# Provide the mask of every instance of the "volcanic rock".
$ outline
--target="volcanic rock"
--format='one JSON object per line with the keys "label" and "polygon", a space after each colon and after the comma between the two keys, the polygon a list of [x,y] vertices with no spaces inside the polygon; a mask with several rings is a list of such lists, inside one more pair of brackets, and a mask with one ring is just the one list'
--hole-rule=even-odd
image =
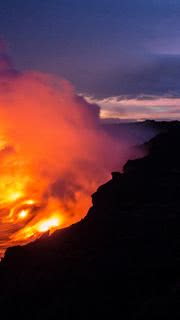
{"label": "volcanic rock", "polygon": [[45,237],[27,245],[8,249],[0,265],[1,296],[0,301],[1,313],[5,313],[5,319],[10,319],[16,315],[20,319],[102,319],[106,318],[113,319],[180,319],[180,235],[180,128],[169,128],[168,131],[157,136],[144,146],[150,152],[144,158],[126,162],[123,173],[113,172],[112,179],[98,189],[92,196],[93,205],[84,219],[68,228],[57,231],[49,237]]}

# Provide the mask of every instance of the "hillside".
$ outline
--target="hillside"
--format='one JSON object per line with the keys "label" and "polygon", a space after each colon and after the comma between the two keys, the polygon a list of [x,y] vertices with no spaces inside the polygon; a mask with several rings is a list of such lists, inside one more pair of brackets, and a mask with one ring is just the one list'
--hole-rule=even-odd
{"label": "hillside", "polygon": [[10,319],[16,315],[20,319],[90,319],[95,318],[102,319],[106,317],[110,319],[154,319],[158,317],[164,319],[179,319],[180,314],[179,301],[180,265],[180,239],[179,235],[180,219],[180,128],[175,126],[158,135],[143,146],[148,151],[148,155],[141,159],[128,161],[124,167],[123,173],[113,172],[112,179],[98,189],[92,196],[92,206],[84,219],[68,228],[57,231],[51,236],[46,235],[33,243],[20,247],[9,248],[0,264],[1,295],[0,302],[1,313],[5,312],[5,319]]}

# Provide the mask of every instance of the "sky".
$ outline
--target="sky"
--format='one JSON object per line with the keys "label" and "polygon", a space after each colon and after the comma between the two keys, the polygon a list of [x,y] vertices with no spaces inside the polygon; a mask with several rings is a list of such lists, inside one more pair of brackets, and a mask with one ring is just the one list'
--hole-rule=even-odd
{"label": "sky", "polygon": [[9,55],[13,58],[13,62],[17,70],[34,70],[58,75],[72,82],[78,93],[84,96],[87,100],[100,105],[102,118],[118,118],[122,120],[132,120],[155,119],[163,120],[180,119],[180,0],[174,0],[50,0],[33,0],[29,1],[19,0],[0,0],[0,36],[7,44]]}

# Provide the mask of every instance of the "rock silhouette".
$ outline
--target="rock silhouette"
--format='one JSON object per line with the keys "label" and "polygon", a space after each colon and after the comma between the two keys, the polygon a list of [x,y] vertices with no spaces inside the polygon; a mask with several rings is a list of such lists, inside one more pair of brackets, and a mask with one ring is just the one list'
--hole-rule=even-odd
{"label": "rock silhouette", "polygon": [[45,236],[41,239],[22,247],[9,248],[0,264],[1,295],[0,300],[1,313],[5,314],[5,319],[10,319],[16,315],[20,319],[108,319],[179,319],[180,315],[179,293],[180,275],[180,129],[177,123],[166,129],[142,147],[149,149],[147,157],[126,162],[123,173],[113,172],[112,179],[98,189],[92,196],[92,206],[84,219],[68,228],[57,231],[49,237]]}

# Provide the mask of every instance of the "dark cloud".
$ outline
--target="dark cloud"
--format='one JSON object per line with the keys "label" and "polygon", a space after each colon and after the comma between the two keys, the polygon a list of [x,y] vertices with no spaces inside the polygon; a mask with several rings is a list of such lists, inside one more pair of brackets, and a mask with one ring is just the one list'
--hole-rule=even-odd
{"label": "dark cloud", "polygon": [[[175,65],[180,63],[176,59],[172,64],[168,60],[169,69],[165,72],[164,65],[164,57],[154,58],[152,54],[166,52],[180,52],[179,43],[180,23],[179,19],[180,11],[180,2],[176,0],[123,0],[119,1],[105,0],[65,0],[61,1],[51,0],[33,0],[29,2],[17,1],[16,7],[13,0],[2,1],[0,14],[1,24],[1,32],[11,45],[12,54],[19,69],[32,69],[61,74],[66,78],[74,83],[78,91],[96,95],[127,94],[167,92],[169,90],[174,90],[172,82],[167,78],[174,73],[177,78],[177,70]],[[158,71],[162,71],[160,82],[156,77]],[[165,80],[161,79],[165,76]]]}
{"label": "dark cloud", "polygon": [[[2,1],[0,14],[1,24],[1,32],[11,45],[10,50],[15,60],[18,69],[32,69],[59,74],[73,83],[78,93],[93,96],[97,98],[120,96],[129,99],[144,100],[152,100],[158,96],[176,98],[180,95],[180,46],[179,42],[180,34],[180,0],[123,0],[119,1],[105,0],[64,0],[60,1],[52,0],[34,0],[27,2],[17,0],[16,7],[13,0]],[[8,56],[3,53],[0,46],[0,72],[11,75],[16,73]],[[94,106],[95,113],[99,112],[97,106]]]}
{"label": "dark cloud", "polygon": [[171,97],[178,97],[180,94],[180,55],[161,55],[149,57],[144,65],[140,66],[137,70],[123,70],[119,69],[111,70],[109,74],[105,74],[100,81],[96,79],[92,83],[91,94],[97,97],[103,97],[120,96],[124,98],[128,97],[128,98],[149,99],[153,99],[153,95],[159,95]]}

